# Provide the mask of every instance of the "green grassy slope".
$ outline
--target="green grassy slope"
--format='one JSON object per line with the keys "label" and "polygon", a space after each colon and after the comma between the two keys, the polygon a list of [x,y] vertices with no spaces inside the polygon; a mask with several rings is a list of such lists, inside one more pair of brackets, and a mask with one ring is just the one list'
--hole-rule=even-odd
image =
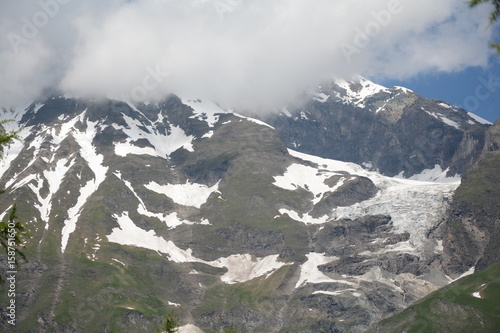
{"label": "green grassy slope", "polygon": [[500,263],[496,263],[485,270],[481,272],[467,276],[435,292],[398,314],[382,321],[366,333],[382,332],[387,333],[395,332],[420,333],[430,333],[434,332],[445,333],[471,332],[494,333],[500,332]]}

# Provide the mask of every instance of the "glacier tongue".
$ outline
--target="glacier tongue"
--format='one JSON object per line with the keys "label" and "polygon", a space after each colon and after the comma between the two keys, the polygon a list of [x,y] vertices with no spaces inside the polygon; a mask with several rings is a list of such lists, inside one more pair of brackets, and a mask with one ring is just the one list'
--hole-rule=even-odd
{"label": "glacier tongue", "polygon": [[[369,178],[379,189],[378,194],[372,198],[347,207],[337,207],[326,217],[315,219],[309,219],[304,220],[307,216],[301,218],[294,212],[290,216],[295,219],[307,223],[321,223],[338,219],[355,219],[367,215],[382,215],[391,216],[395,231],[401,233],[410,232],[410,245],[414,248],[418,248],[424,244],[427,232],[443,218],[447,208],[447,204],[460,184],[460,178],[443,178],[442,173],[436,178],[445,182],[432,181],[422,181],[406,179],[400,179],[384,176],[378,173],[365,170],[360,166],[356,164],[337,161],[321,158],[289,150],[290,154],[304,160],[318,164],[317,174],[309,172],[309,180],[314,183],[319,175],[323,174],[344,171]],[[284,182],[285,176],[277,177],[276,184],[284,188],[292,188],[308,182],[301,175],[293,185],[292,180]]]}
{"label": "glacier tongue", "polygon": [[[307,213],[303,215],[288,209],[280,209],[281,214],[287,214],[293,219],[309,224],[320,224],[339,219],[356,219],[368,215],[380,215],[391,216],[395,232],[402,233],[407,232],[411,235],[405,251],[413,252],[423,246],[426,241],[426,234],[432,228],[443,218],[447,208],[447,204],[451,199],[454,192],[460,183],[460,178],[445,178],[442,171],[437,177],[435,181],[420,181],[401,178],[395,178],[384,176],[378,173],[365,170],[360,165],[321,158],[289,150],[290,155],[318,164],[318,169],[307,166],[291,165],[283,176],[275,176],[275,185],[285,189],[293,190],[298,187],[305,188],[316,196],[322,196],[328,188],[323,182],[328,176],[343,172],[369,178],[379,189],[378,194],[373,198],[345,207],[335,207],[330,214],[315,219]],[[334,192],[338,187],[328,189]]]}
{"label": "glacier tongue", "polygon": [[407,180],[391,179],[387,178],[384,182],[375,183],[381,189],[378,195],[371,199],[361,202],[349,207],[337,207],[332,213],[331,218],[336,219],[355,219],[367,215],[390,215],[392,219],[395,231],[400,233],[407,232],[410,234],[409,245],[414,248],[419,248],[424,245],[427,232],[437,224],[444,216],[446,212],[447,206],[446,202],[451,200],[453,193],[460,183],[446,183],[426,182]]}

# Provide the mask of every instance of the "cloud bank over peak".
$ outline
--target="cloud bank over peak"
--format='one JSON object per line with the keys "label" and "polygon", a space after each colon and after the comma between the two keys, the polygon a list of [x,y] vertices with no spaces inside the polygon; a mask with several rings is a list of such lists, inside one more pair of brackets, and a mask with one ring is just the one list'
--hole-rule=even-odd
{"label": "cloud bank over peak", "polygon": [[280,106],[298,94],[326,79],[357,74],[375,78],[404,79],[430,71],[441,72],[459,71],[467,66],[486,66],[491,51],[488,46],[492,30],[487,28],[490,9],[487,5],[471,9],[461,0],[422,1],[400,0],[159,0],[112,1],[40,0],[17,2],[1,2],[0,7],[0,105],[13,105],[33,99],[46,88],[55,88],[75,96],[105,96],[118,99],[145,100],[160,98],[172,92],[195,97],[210,98],[226,106],[266,109]]}

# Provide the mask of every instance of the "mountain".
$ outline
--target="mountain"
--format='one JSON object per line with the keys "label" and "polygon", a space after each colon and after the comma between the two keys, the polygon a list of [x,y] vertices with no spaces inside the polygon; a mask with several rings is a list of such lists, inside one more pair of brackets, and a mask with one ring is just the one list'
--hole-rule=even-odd
{"label": "mountain", "polygon": [[387,333],[418,332],[418,331],[447,333],[466,332],[473,332],[494,333],[500,331],[500,321],[499,317],[500,309],[500,263],[497,262],[481,272],[467,276],[431,294],[402,312],[377,324],[366,333],[382,332]]}
{"label": "mountain", "polygon": [[500,176],[498,171],[500,167],[500,124],[498,120],[487,132],[485,148],[475,168],[468,172],[464,177],[461,185],[456,191],[448,219],[446,223],[443,237],[445,246],[445,267],[449,274],[460,274],[472,267],[482,270],[500,260],[500,241],[498,237],[500,230],[500,204],[498,199],[500,195]]}
{"label": "mountain", "polygon": [[484,149],[474,168],[466,173],[455,193],[445,220],[436,231],[437,237],[443,240],[443,269],[451,277],[474,273],[435,292],[404,311],[393,316],[375,325],[369,332],[411,332],[419,329],[428,332],[498,332],[500,328],[500,306],[498,302],[500,289],[499,273],[500,265],[500,245],[498,237],[500,230],[500,206],[498,202],[500,195],[500,157],[499,153],[500,141],[500,120],[487,130]]}
{"label": "mountain", "polygon": [[[210,101],[172,95],[157,103],[134,104],[122,101],[52,97],[15,109],[3,109],[3,118],[16,120],[7,126],[22,127],[21,140],[10,146],[0,168],[0,188],[7,189],[0,204],[3,217],[16,201],[20,218],[25,222],[32,236],[25,245],[29,261],[18,268],[16,289],[17,329],[23,332],[151,332],[160,325],[163,315],[173,309],[179,313],[183,332],[218,332],[232,325],[241,332],[363,332],[372,325],[453,281],[442,262],[445,243],[442,231],[454,193],[460,183],[461,170],[476,163],[493,132],[473,116],[455,108],[441,106],[398,87],[355,100],[352,93],[345,94],[346,105],[326,97],[327,90],[313,97],[307,116],[277,115],[269,123],[225,110]],[[390,118],[400,104],[400,118],[392,122],[394,145],[380,140],[378,151],[411,151],[416,140],[403,140],[411,120],[424,119],[411,125],[414,137],[432,127],[443,131],[431,141],[419,142],[421,151],[433,142],[432,154],[416,154],[422,163],[409,169],[411,158],[403,156],[391,170],[382,168],[383,158],[365,160],[365,166],[311,155],[296,150],[308,148],[306,141],[296,141],[291,150],[282,121],[287,121],[292,132],[307,128],[306,116],[314,128],[322,128],[318,117],[323,111],[324,135],[335,135],[329,124],[340,121],[339,114],[350,119],[341,130],[348,130],[343,150],[361,151],[363,132],[369,120]],[[7,293],[0,294],[1,313],[6,316]],[[373,109],[384,97],[391,112]],[[383,127],[373,126],[373,148]],[[330,144],[331,150],[339,150],[340,142]],[[320,155],[309,142],[308,152]],[[1,331],[13,328],[3,321]]]}
{"label": "mountain", "polygon": [[319,86],[307,94],[302,103],[297,103],[263,119],[276,128],[285,144],[295,150],[327,158],[353,162],[389,176],[402,175],[407,178],[444,173],[449,176],[462,175],[472,167],[479,157],[485,143],[485,133],[490,123],[473,114],[442,101],[426,99],[403,87],[385,88],[361,77],[357,77],[350,81],[338,79]]}

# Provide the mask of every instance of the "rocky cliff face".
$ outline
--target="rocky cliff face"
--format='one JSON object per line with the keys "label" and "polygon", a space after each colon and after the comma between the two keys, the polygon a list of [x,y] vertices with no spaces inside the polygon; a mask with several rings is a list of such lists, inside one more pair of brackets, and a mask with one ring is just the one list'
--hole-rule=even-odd
{"label": "rocky cliff face", "polygon": [[478,158],[484,145],[484,135],[489,126],[487,122],[472,114],[441,101],[430,100],[422,97],[405,88],[397,87],[388,89],[359,77],[353,81],[337,80],[319,87],[315,91],[311,91],[300,106],[291,107],[265,120],[277,129],[286,145],[295,150],[329,158],[353,162],[391,176],[402,174],[409,177],[432,171],[445,171],[449,176],[462,175],[471,168]]}
{"label": "rocky cliff face", "polygon": [[500,180],[500,175],[498,171],[500,167],[500,121],[497,121],[487,132],[485,145],[481,157],[474,168],[465,175],[455,194],[448,218],[444,226],[443,234],[445,253],[444,261],[446,270],[451,274],[460,274],[473,267],[477,270],[482,270],[500,260],[500,241],[498,237],[500,230]]}
{"label": "rocky cliff face", "polygon": [[367,333],[435,332],[481,332],[494,333],[500,331],[500,322],[498,315],[500,308],[500,300],[497,296],[500,288],[500,263],[496,263],[481,272],[466,276],[433,293],[401,312],[374,325]]}
{"label": "rocky cliff face", "polygon": [[[0,185],[8,191],[0,204],[0,212],[8,212],[13,202],[17,202],[20,216],[26,223],[32,236],[26,245],[30,261],[19,268],[17,298],[18,329],[24,332],[101,332],[110,331],[151,332],[171,308],[180,313],[183,330],[219,331],[233,324],[237,330],[253,332],[362,332],[372,324],[449,282],[440,265],[443,246],[432,232],[442,221],[458,182],[438,173],[439,183],[388,177],[355,164],[326,159],[289,150],[275,129],[260,121],[223,110],[211,102],[171,96],[160,103],[135,105],[113,100],[94,101],[56,97],[13,110],[3,110],[4,117],[16,119],[16,126],[23,126],[22,139],[10,147],[1,167]],[[378,93],[393,94],[392,112],[369,113],[359,121],[369,127],[369,119],[384,117],[386,123],[403,125],[403,117],[423,117],[441,130],[440,139],[451,136],[463,143],[466,129],[480,131],[483,126],[469,119],[459,123],[461,114],[450,109],[449,119],[461,129],[445,124],[434,110],[407,111],[406,103],[416,96],[402,90]],[[412,151],[404,126],[396,137],[387,138],[387,150]],[[324,114],[325,127],[334,115],[318,104],[318,115]],[[348,136],[363,137],[348,126],[337,129]],[[366,108],[382,107],[376,99],[363,99]],[[353,123],[357,115],[347,114],[351,100],[342,114]],[[437,151],[433,153],[455,159],[456,154]],[[411,163],[403,158],[398,166]],[[3,293],[0,304],[7,304]]]}
{"label": "rocky cliff face", "polygon": [[498,294],[500,289],[499,277],[500,261],[500,242],[498,236],[500,232],[500,176],[498,171],[500,167],[500,121],[498,121],[486,132],[484,149],[474,168],[466,173],[455,193],[447,216],[443,224],[435,230],[436,237],[443,239],[443,268],[448,275],[455,278],[462,277],[450,285],[438,290],[405,310],[373,326],[369,332],[410,332],[416,330],[434,332],[454,332],[458,331],[479,332],[497,332],[500,328],[500,321],[497,314],[500,310]]}

